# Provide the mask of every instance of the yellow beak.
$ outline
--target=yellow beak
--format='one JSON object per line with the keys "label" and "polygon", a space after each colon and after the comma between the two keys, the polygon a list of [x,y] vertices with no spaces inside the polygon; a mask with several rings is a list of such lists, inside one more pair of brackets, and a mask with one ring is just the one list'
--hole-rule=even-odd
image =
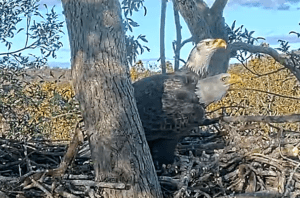
{"label": "yellow beak", "polygon": [[221,39],[215,39],[213,42],[213,46],[216,48],[225,48],[226,49],[227,48],[227,44],[225,40]]}

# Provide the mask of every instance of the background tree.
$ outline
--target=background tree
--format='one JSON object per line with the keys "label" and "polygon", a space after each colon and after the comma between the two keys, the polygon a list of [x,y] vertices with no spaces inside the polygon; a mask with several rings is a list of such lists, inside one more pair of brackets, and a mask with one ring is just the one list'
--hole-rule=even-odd
{"label": "background tree", "polygon": [[174,0],[173,3],[173,8],[174,18],[176,33],[176,40],[173,41],[172,45],[174,53],[174,69],[175,71],[179,70],[179,65],[181,60],[184,64],[186,62],[181,59],[180,58],[180,52],[182,47],[186,44],[190,42],[192,42],[192,37],[187,39],[183,41],[182,42],[182,37],[181,33],[182,27],[180,23],[180,18],[178,9],[176,5],[175,6],[176,2]]}
{"label": "background tree", "polygon": [[181,32],[182,26],[181,28],[179,13],[176,7],[177,6],[173,6],[174,17],[176,33],[176,40],[171,44],[173,44],[174,58],[174,69],[176,72],[179,68],[180,52],[181,46],[180,48],[182,37]]}
{"label": "background tree", "polygon": [[160,58],[162,73],[165,74],[166,72],[166,65],[165,58],[166,60],[165,53],[165,26],[166,14],[167,0],[162,0],[161,3],[161,15],[160,32]]}
{"label": "background tree", "polygon": [[[193,43],[197,43],[201,40],[207,38],[221,38],[228,42],[228,38],[225,21],[223,17],[223,10],[228,0],[216,0],[210,9],[205,2],[201,0],[199,1],[187,1],[173,0],[174,4],[179,11],[181,15],[184,19],[191,33]],[[229,61],[229,54],[228,50],[220,49],[213,56],[210,64],[209,71],[209,75],[214,75],[220,73],[226,72],[228,67]]]}
{"label": "background tree", "polygon": [[[1,42],[7,47],[8,52],[4,52],[0,53],[1,60],[0,62],[1,66],[8,66],[21,69],[21,68],[40,67],[46,65],[47,57],[52,56],[54,59],[56,56],[55,52],[62,47],[62,43],[59,41],[60,37],[60,33],[63,33],[61,29],[64,22],[60,22],[57,20],[58,16],[53,7],[49,13],[48,6],[44,5],[47,10],[47,13],[45,17],[39,12],[38,8],[39,4],[38,5],[39,0],[34,0],[30,1],[26,0],[20,0],[18,1],[4,1],[0,6],[2,13],[0,35]],[[16,50],[10,51],[12,44],[12,38],[23,31],[26,31],[26,37],[24,40],[24,47]],[[22,55],[23,52],[30,50],[31,49],[40,49],[41,55],[40,57],[32,54]],[[24,16],[27,22],[26,27],[24,27],[17,29],[18,23],[22,21],[22,16]],[[39,22],[35,22],[38,18]]]}
{"label": "background tree", "polygon": [[292,61],[291,56],[281,55],[275,50],[271,48],[262,46],[254,46],[255,41],[261,38],[253,38],[252,35],[255,31],[248,32],[246,28],[244,33],[240,32],[241,28],[237,29],[237,32],[233,32],[234,24],[230,30],[226,24],[223,15],[223,11],[228,1],[229,0],[215,0],[212,6],[209,8],[204,0],[191,0],[189,1],[173,0],[174,4],[177,8],[184,19],[191,33],[193,42],[197,43],[201,40],[207,38],[221,38],[228,42],[229,44],[226,50],[222,49],[219,50],[213,55],[209,69],[209,75],[213,75],[227,71],[229,64],[229,60],[239,54],[244,53],[245,56],[247,51],[254,54],[257,53],[262,53],[270,55],[277,61],[281,63],[295,74],[298,80],[300,79],[300,70],[296,66],[296,64]]}
{"label": "background tree", "polygon": [[118,0],[100,0],[96,1],[78,0],[69,1],[63,0],[62,2],[64,7],[71,49],[72,75],[74,79],[74,87],[81,105],[85,126],[89,137],[91,153],[95,171],[96,180],[100,182],[123,183],[129,186],[128,190],[121,191],[116,189],[104,190],[101,194],[110,197],[160,197],[161,193],[149,150],[133,97],[133,90],[129,76],[129,69],[127,63],[126,57],[125,34],[122,22],[120,5]]}
{"label": "background tree", "polygon": [[[43,16],[39,10],[39,0],[20,0],[16,1],[2,1],[0,4],[1,15],[0,20],[0,36],[1,44],[6,46],[7,52],[0,52],[0,80],[1,84],[0,89],[0,109],[1,119],[4,119],[5,123],[9,125],[9,136],[16,138],[23,138],[25,134],[36,135],[40,135],[42,131],[39,121],[32,121],[33,116],[28,112],[28,106],[38,106],[41,101],[41,95],[37,98],[33,98],[31,94],[25,94],[23,88],[28,85],[28,82],[24,82],[25,75],[25,69],[36,69],[46,65],[49,56],[56,57],[56,51],[62,47],[60,40],[64,21],[58,21],[58,16],[54,9],[48,10],[48,6],[44,5],[48,12]],[[19,49],[14,48],[14,42],[23,42],[23,47]],[[20,22],[25,19],[26,21],[26,27],[17,28]],[[17,34],[26,31],[25,38],[16,38]],[[34,49],[40,50],[40,55],[27,52]],[[43,120],[39,118],[36,120]]]}

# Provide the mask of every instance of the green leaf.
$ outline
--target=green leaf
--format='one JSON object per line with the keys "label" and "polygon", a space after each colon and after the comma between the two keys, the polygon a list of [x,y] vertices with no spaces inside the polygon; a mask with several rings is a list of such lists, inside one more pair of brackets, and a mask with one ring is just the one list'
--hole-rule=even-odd
{"label": "green leaf", "polygon": [[231,30],[234,30],[235,26],[236,20],[235,20],[232,25]]}

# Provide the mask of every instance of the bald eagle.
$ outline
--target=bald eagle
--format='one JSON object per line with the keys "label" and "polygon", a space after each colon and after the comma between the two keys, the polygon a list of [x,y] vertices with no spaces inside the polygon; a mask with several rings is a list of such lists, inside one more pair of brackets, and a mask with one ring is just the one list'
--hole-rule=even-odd
{"label": "bald eagle", "polygon": [[145,131],[147,141],[150,148],[153,159],[156,166],[172,163],[174,159],[174,152],[179,139],[189,134],[193,128],[198,127],[203,124],[205,117],[205,113],[204,106],[210,103],[221,99],[226,93],[229,86],[233,81],[230,75],[226,73],[219,74],[214,76],[206,77],[210,60],[215,51],[220,48],[226,48],[226,42],[221,39],[205,39],[197,44],[191,51],[186,65],[179,71],[173,73],[154,75],[140,80],[134,83],[134,92],[140,117]]}

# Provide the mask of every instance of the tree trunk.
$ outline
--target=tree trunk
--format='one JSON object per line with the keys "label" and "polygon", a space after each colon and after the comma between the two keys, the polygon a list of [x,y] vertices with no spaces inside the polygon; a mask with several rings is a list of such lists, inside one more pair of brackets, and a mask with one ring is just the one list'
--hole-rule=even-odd
{"label": "tree trunk", "polygon": [[165,52],[165,26],[166,12],[167,0],[161,0],[161,16],[160,33],[160,59],[162,70],[162,74],[165,74],[166,72]]}
{"label": "tree trunk", "polygon": [[161,191],[146,140],[133,95],[133,90],[131,82],[129,78],[129,70],[126,60],[126,52],[124,28],[122,24],[121,11],[119,0],[62,0],[66,19],[71,49],[71,59],[73,83],[77,97],[80,103],[85,125],[89,138],[91,151],[95,172],[95,179],[100,182],[115,183],[124,183],[128,188],[125,190],[111,188],[111,189],[106,188],[100,191],[102,196],[115,198],[124,197],[161,197]]}
{"label": "tree trunk", "polygon": [[[208,38],[221,38],[228,42],[228,35],[226,31],[225,21],[223,17],[223,10],[226,4],[227,4],[227,0],[216,0],[211,8],[208,7],[206,3],[202,0],[173,0],[177,8],[184,19],[192,35],[193,42],[197,43],[202,40]],[[208,75],[210,76],[225,72],[227,71],[230,57],[229,50],[219,49],[212,57],[208,71]]]}

